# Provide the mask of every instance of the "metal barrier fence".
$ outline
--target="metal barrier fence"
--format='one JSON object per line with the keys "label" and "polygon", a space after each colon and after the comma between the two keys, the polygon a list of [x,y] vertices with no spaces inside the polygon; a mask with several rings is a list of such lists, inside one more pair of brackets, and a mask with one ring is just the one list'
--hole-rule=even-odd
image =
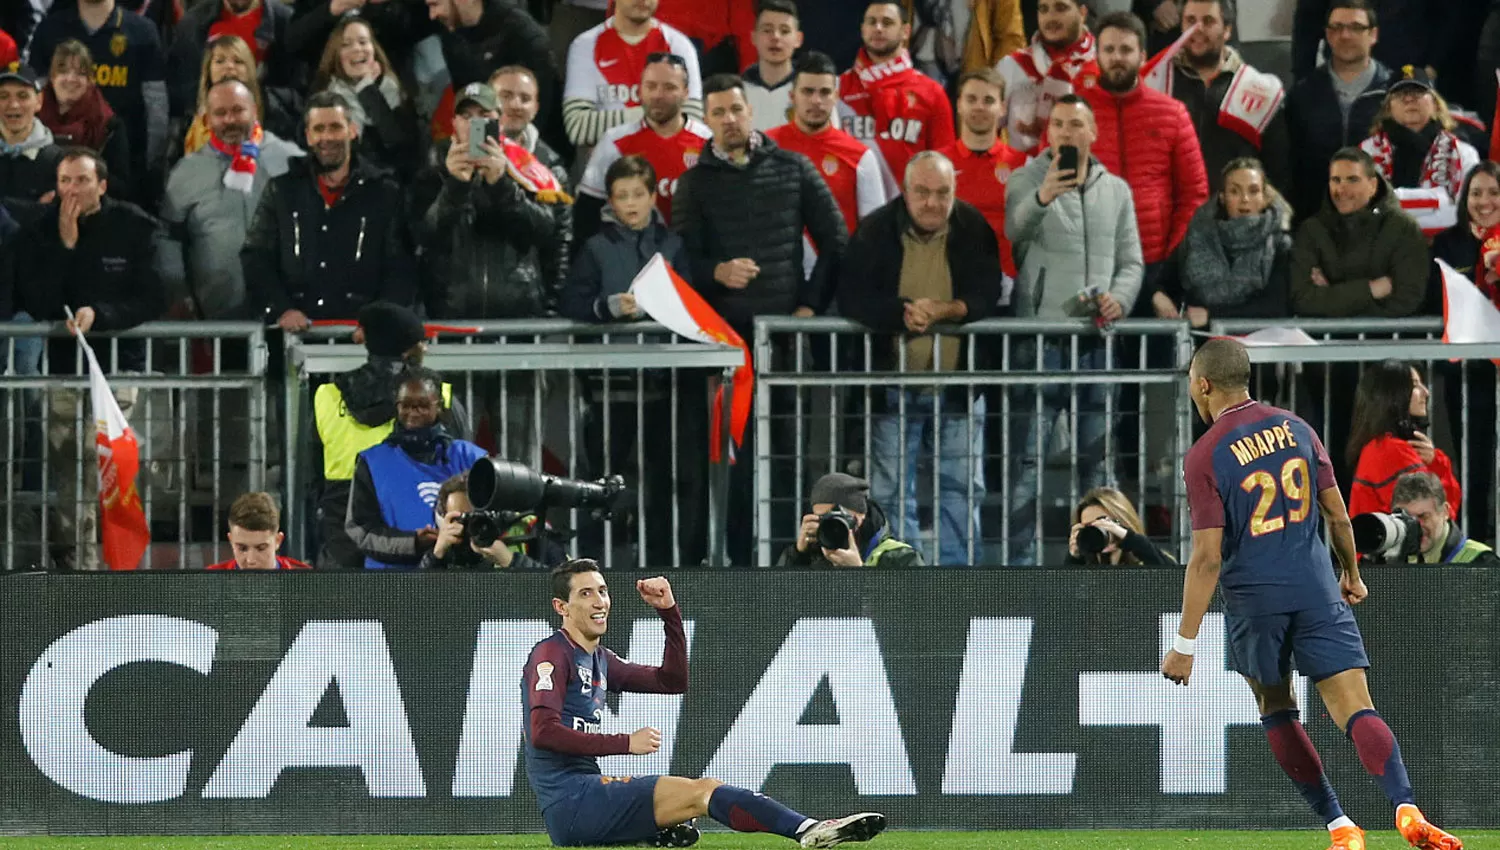
{"label": "metal barrier fence", "polygon": [[[755,336],[757,368],[756,532],[758,563],[771,563],[777,547],[792,542],[815,469],[866,474],[895,536],[922,548],[928,562],[948,565],[1061,563],[1064,551],[1047,532],[1090,486],[1120,485],[1137,506],[1152,506],[1158,518],[1149,529],[1162,537],[1181,539],[1185,524],[1185,500],[1178,465],[1190,442],[1191,424],[1182,381],[1193,347],[1186,323],[1156,320],[1123,322],[1102,333],[1087,321],[990,320],[944,329],[933,339],[931,363],[943,363],[943,346],[960,346],[948,371],[909,371],[909,348],[844,319],[759,318]],[[1048,451],[1049,437],[1065,415],[1068,425],[1063,458]],[[1134,389],[1134,397],[1118,398],[1116,387]]]}
{"label": "metal barrier fence", "polygon": [[[138,485],[154,541],[143,562],[149,567],[197,567],[229,557],[215,510],[244,490],[266,487],[266,353],[263,327],[250,322],[156,322],[118,333],[89,335],[117,398],[137,434],[142,459]],[[4,473],[0,478],[0,525],[6,534],[0,548],[0,569],[39,569],[68,566],[85,569],[98,568],[95,428],[85,364],[68,362],[73,372],[53,373],[49,347],[75,349],[62,324],[0,322],[0,410],[5,412],[0,444]]]}
{"label": "metal barrier fence", "polygon": [[[439,333],[423,361],[453,386],[452,397],[468,412],[476,440],[504,456],[554,474],[592,479],[620,472],[631,485],[632,509],[622,521],[599,523],[575,510],[568,513],[565,527],[607,566],[673,566],[723,563],[724,469],[708,462],[708,376],[726,374],[744,360],[739,349],[681,341],[658,324],[583,325],[561,320],[454,322],[465,333]],[[365,348],[347,343],[349,330],[321,328],[287,340],[286,424],[288,528],[298,529],[294,552],[310,559],[316,555],[309,505],[300,497],[317,491],[321,471],[316,466],[311,397],[316,386],[367,362]]]}

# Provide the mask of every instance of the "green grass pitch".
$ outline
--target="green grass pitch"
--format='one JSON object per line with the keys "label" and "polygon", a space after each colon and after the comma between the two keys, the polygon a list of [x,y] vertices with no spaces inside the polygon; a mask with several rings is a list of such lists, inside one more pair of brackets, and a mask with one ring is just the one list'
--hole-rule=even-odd
{"label": "green grass pitch", "polygon": [[[993,832],[888,832],[870,844],[848,844],[850,849],[868,847],[872,850],[992,850],[996,848],[1025,848],[1029,850],[1305,850],[1327,850],[1327,835],[1314,831],[1256,832],[1198,831],[1017,831]],[[2,850],[524,850],[552,847],[544,836],[349,836],[125,837],[69,838],[0,836]],[[776,837],[708,834],[695,846],[704,850],[771,850],[796,846]],[[1500,850],[1500,831],[1459,831],[1467,850]],[[1370,833],[1368,850],[1401,850],[1408,845],[1393,832]]]}

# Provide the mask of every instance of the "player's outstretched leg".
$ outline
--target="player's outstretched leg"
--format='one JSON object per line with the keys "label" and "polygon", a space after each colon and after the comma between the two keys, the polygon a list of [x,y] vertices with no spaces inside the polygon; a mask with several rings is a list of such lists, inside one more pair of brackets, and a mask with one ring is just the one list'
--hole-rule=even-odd
{"label": "player's outstretched leg", "polygon": [[1323,820],[1330,832],[1332,841],[1330,850],[1364,850],[1364,833],[1344,813],[1336,794],[1324,772],[1320,757],[1301,723],[1299,709],[1292,707],[1275,711],[1261,718],[1273,755],[1304,798]]}
{"label": "player's outstretched leg", "polygon": [[829,820],[817,821],[793,810],[765,795],[721,783],[712,779],[691,780],[677,777],[661,777],[656,783],[654,795],[654,811],[658,826],[665,828],[705,814],[737,832],[769,832],[797,841],[804,847],[819,848],[831,847],[847,842],[868,841],[885,828],[884,815],[867,813]]}
{"label": "player's outstretched leg", "polygon": [[1354,746],[1363,766],[1381,788],[1396,809],[1396,827],[1412,846],[1426,850],[1462,850],[1462,841],[1427,821],[1415,804],[1414,793],[1394,734],[1372,705],[1364,669],[1353,669],[1342,672],[1319,683],[1320,692],[1334,720],[1339,723]]}

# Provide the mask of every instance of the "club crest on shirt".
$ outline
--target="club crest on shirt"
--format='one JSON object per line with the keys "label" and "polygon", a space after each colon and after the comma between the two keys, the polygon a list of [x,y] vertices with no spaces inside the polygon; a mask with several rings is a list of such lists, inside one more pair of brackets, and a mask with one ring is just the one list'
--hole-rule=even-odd
{"label": "club crest on shirt", "polygon": [[111,52],[115,57],[119,57],[123,56],[128,46],[127,36],[123,33],[116,33],[110,38],[109,48]]}
{"label": "club crest on shirt", "polygon": [[552,675],[554,670],[554,666],[551,662],[543,661],[538,664],[536,669],[537,677],[537,681],[534,690],[539,691],[549,691],[554,689]]}
{"label": "club crest on shirt", "polygon": [[915,92],[909,90],[905,92],[907,108],[912,108],[916,106],[918,102],[918,98]]}
{"label": "club crest on shirt", "polygon": [[997,181],[1002,184],[1006,184],[1012,172],[1011,167],[1005,163],[1001,163],[996,166],[994,173]]}
{"label": "club crest on shirt", "polygon": [[691,168],[695,167],[699,160],[699,151],[685,151],[682,158],[684,164],[687,168]]}
{"label": "club crest on shirt", "polygon": [[824,174],[831,177],[836,174],[839,168],[839,163],[836,157],[828,155],[823,159],[821,168]]}
{"label": "club crest on shirt", "polygon": [[589,666],[583,665],[577,665],[577,669],[581,683],[581,692],[586,694],[592,692],[592,670]]}

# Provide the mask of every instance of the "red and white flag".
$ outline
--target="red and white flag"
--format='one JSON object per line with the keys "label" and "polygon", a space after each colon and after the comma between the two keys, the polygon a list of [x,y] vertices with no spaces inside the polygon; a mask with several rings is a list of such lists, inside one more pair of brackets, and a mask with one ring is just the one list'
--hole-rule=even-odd
{"label": "red and white flag", "polygon": [[[749,347],[721,316],[707,304],[699,294],[680,277],[658,252],[634,279],[630,288],[640,310],[678,335],[704,343],[737,346],[744,352],[743,364],[734,371],[730,432],[736,446],[741,445],[751,412],[754,381],[753,363]],[[711,461],[721,461],[722,431],[722,385],[716,393],[712,415]]]}
{"label": "red and white flag", "polygon": [[136,438],[104,376],[95,354],[82,335],[75,332],[76,338],[88,361],[92,408],[96,421],[96,444],[98,463],[98,489],[104,563],[112,570],[137,570],[150,542],[150,531],[136,483],[139,461],[139,452]]}
{"label": "red and white flag", "polygon": [[1444,314],[1445,327],[1443,341],[1450,343],[1500,343],[1500,312],[1495,305],[1469,278],[1458,272],[1441,259],[1435,261],[1440,268],[1443,280]]}
{"label": "red and white flag", "polygon": [[1175,42],[1145,62],[1140,71],[1141,81],[1148,87],[1164,93],[1171,94],[1171,73],[1173,60],[1185,45],[1187,41],[1198,29],[1200,25],[1196,23],[1186,29]]}

